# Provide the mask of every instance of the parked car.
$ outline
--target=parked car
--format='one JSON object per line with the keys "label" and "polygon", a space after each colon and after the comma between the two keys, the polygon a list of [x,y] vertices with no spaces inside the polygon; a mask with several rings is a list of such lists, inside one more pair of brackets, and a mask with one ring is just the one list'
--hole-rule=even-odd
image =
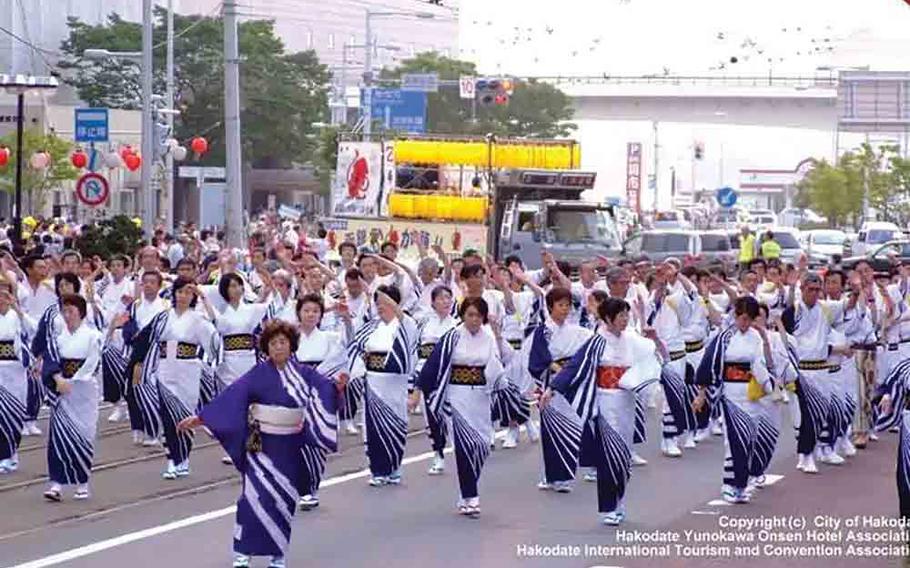
{"label": "parked car", "polygon": [[717,266],[721,266],[727,274],[732,273],[735,269],[738,258],[738,254],[733,252],[733,248],[729,234],[724,231],[704,231],[699,233],[701,244],[700,260],[708,267]]}
{"label": "parked car", "polygon": [[903,233],[896,224],[887,222],[866,222],[862,226],[852,247],[852,256],[862,256],[872,250],[877,250],[878,245],[884,244],[893,241],[904,240]]}
{"label": "parked car", "polygon": [[867,260],[872,268],[877,272],[887,272],[894,266],[901,263],[905,260],[910,259],[910,241],[904,240],[895,240],[881,245],[864,255],[859,255],[843,259],[841,266],[846,270],[853,269],[860,260]]}
{"label": "parked car", "polygon": [[691,219],[687,219],[687,212],[680,210],[664,211],[656,213],[651,226],[655,229],[691,229]]}
{"label": "parked car", "polygon": [[802,240],[805,251],[811,261],[823,264],[827,264],[833,260],[842,259],[844,255],[844,248],[847,241],[847,236],[845,232],[838,230],[824,230],[818,230],[804,231],[802,234]]}
{"label": "parked car", "polygon": [[714,213],[711,223],[711,227],[715,229],[734,230],[738,230],[744,225],[748,224],[749,220],[748,214],[740,209],[720,209]]}
{"label": "parked car", "polygon": [[778,215],[778,226],[797,228],[804,224],[819,224],[826,223],[827,219],[819,215],[810,209],[786,208],[781,211]]}
{"label": "parked car", "polygon": [[685,230],[656,229],[644,231],[630,238],[623,246],[623,255],[633,258],[643,254],[648,256],[653,262],[661,262],[668,258],[675,257],[682,260],[688,257],[697,257],[701,252],[701,240],[697,232]]}
{"label": "parked car", "polygon": [[775,226],[778,224],[777,217],[772,211],[768,210],[749,210],[750,220],[749,224],[755,227],[764,227]]}

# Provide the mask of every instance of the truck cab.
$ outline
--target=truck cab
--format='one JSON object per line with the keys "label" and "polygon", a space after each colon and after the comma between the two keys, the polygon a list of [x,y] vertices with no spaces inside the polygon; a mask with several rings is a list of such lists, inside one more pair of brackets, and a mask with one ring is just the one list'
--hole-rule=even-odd
{"label": "truck cab", "polygon": [[574,267],[597,256],[618,257],[622,249],[612,205],[581,201],[580,193],[593,187],[596,173],[590,172],[533,170],[508,170],[497,174],[494,187],[494,221],[491,225],[491,240],[498,260],[510,255],[518,255],[529,269],[541,268],[541,252],[551,252],[557,259],[567,261]]}

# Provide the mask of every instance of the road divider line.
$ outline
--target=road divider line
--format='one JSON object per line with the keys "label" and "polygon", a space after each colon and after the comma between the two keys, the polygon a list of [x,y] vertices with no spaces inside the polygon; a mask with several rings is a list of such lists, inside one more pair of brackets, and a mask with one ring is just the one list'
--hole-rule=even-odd
{"label": "road divider line", "polygon": [[[232,515],[236,512],[236,504],[227,507],[188,517],[175,521],[129,533],[37,559],[8,567],[9,568],[44,568],[57,565],[100,552],[163,534],[171,532]],[[369,476],[369,468],[359,471],[330,478],[325,480],[321,483],[320,488],[326,488]],[[403,459],[401,466],[405,466],[429,460],[435,455],[434,450]],[[506,433],[505,429],[494,436],[496,440],[502,439]],[[444,450],[444,454],[451,454],[453,449],[449,447]]]}

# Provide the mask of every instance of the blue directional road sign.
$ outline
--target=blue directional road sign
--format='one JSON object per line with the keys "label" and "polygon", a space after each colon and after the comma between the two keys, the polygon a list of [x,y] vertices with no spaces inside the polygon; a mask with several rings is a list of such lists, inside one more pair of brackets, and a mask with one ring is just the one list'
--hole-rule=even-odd
{"label": "blue directional road sign", "polygon": [[401,131],[407,133],[424,133],[426,129],[426,123],[427,97],[425,92],[410,92],[397,89],[378,88],[373,89],[371,113],[373,120],[380,121],[388,129]]}
{"label": "blue directional road sign", "polygon": [[107,108],[77,108],[75,111],[75,141],[91,143],[96,142],[107,142],[109,137],[108,117],[109,113]]}
{"label": "blue directional road sign", "polygon": [[724,208],[731,208],[737,203],[738,196],[735,190],[730,187],[724,187],[716,190],[716,198],[719,205]]}

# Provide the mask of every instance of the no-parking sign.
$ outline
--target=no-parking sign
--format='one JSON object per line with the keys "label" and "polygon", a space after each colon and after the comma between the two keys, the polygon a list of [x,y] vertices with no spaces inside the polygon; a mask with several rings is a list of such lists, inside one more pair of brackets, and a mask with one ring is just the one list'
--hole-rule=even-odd
{"label": "no-parking sign", "polygon": [[107,179],[100,174],[93,172],[89,172],[79,178],[76,185],[76,197],[83,203],[89,206],[97,206],[105,202],[109,195],[109,183]]}

